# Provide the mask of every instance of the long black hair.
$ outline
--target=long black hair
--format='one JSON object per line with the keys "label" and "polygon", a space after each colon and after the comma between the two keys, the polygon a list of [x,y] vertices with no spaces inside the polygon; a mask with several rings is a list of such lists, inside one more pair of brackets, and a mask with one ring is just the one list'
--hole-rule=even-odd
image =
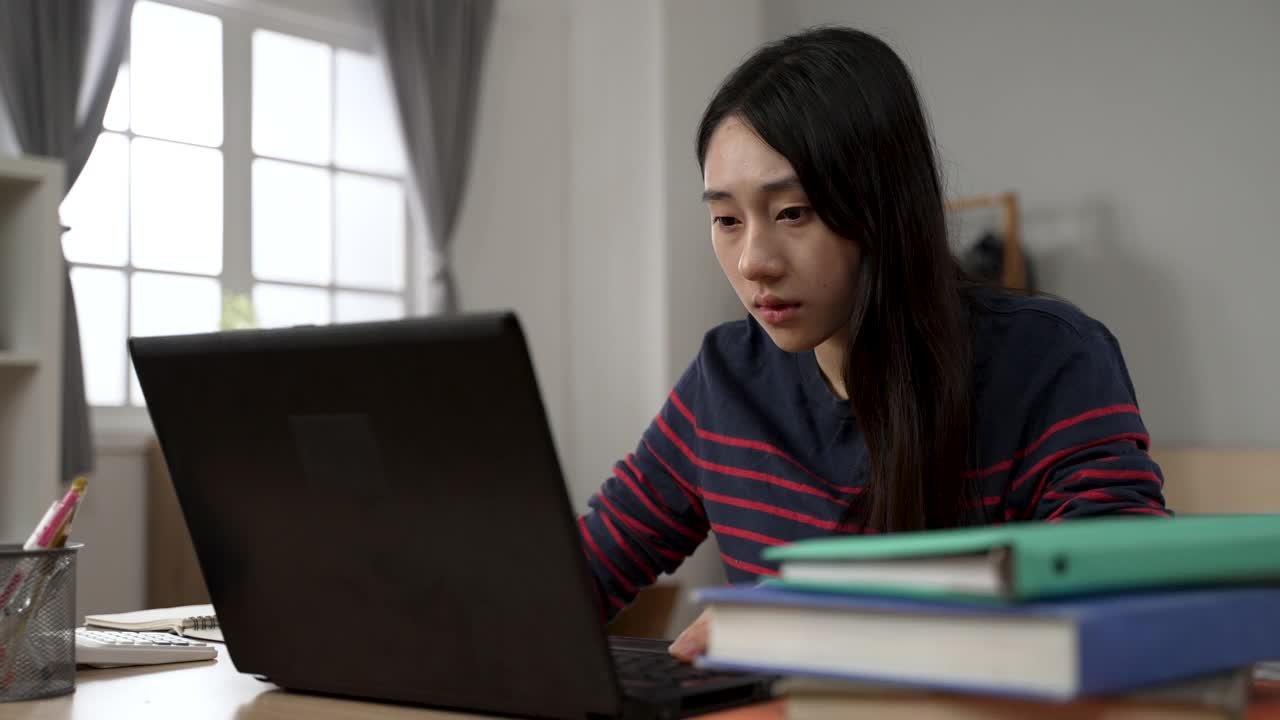
{"label": "long black hair", "polygon": [[963,275],[948,245],[943,195],[932,137],[908,68],[887,44],[872,35],[848,28],[824,27],[789,36],[760,48],[731,73],[710,101],[697,131],[697,156],[703,168],[712,133],[729,116],[741,119],[792,165],[817,215],[837,234],[859,244],[862,251],[844,377],[852,411],[870,453],[871,483],[851,504],[845,519],[861,521],[869,530],[892,531],[954,526],[963,522],[968,494],[965,475],[972,409],[972,339]]}

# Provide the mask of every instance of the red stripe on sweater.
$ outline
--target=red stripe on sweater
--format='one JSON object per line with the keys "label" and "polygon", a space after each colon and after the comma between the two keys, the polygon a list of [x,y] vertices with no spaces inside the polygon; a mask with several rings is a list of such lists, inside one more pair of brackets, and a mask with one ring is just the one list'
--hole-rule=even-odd
{"label": "red stripe on sweater", "polygon": [[[636,531],[656,539],[661,537],[659,533],[646,525],[618,510],[602,493],[597,496],[603,505],[625,525]],[[682,560],[684,556],[668,550],[658,545],[650,545],[650,550],[671,560]]]}
{"label": "red stripe on sweater", "polygon": [[642,560],[638,554],[631,548],[629,543],[624,540],[621,535],[609,520],[607,515],[601,514],[600,517],[606,529],[614,539],[616,545],[621,548],[628,557],[639,567],[646,577],[646,582],[652,583],[656,578],[658,570]]}
{"label": "red stripe on sweater", "polygon": [[[1054,500],[1085,495],[1095,492],[1110,492],[1125,489],[1133,488],[1135,486],[1110,486],[1073,491],[1069,489],[1065,490],[1061,490],[1061,485],[1057,485],[1043,494],[1043,499],[1050,500]],[[1159,502],[1149,498],[1144,498],[1148,504],[1157,507],[1164,507]]]}
{"label": "red stripe on sweater", "polygon": [[819,489],[764,473],[709,462],[697,456],[672,430],[659,415],[655,420],[661,430],[682,453],[698,467],[731,476],[756,480],[803,493],[819,497],[843,506],[848,506],[849,502],[834,497]]}
{"label": "red stripe on sweater", "polygon": [[[599,581],[593,575],[592,584],[595,591],[594,595],[596,600],[597,609],[602,618],[607,618],[607,614],[605,610],[603,596],[600,587]],[[584,547],[584,554],[586,551]]]}
{"label": "red stripe on sweater", "polygon": [[730,446],[747,448],[757,450],[775,455],[787,461],[814,479],[838,492],[855,494],[862,491],[862,488],[839,485],[825,479],[813,472],[787,453],[772,445],[759,441],[733,437],[705,430],[698,425],[696,418],[680,399],[673,389],[669,396],[672,403],[694,428],[696,436],[702,438]]}
{"label": "red stripe on sweater", "polygon": [[719,535],[723,535],[736,537],[767,545],[781,545],[786,544],[786,541],[751,531],[720,524],[713,523],[710,528]]}
{"label": "red stripe on sweater", "polygon": [[[607,619],[607,614],[605,610],[603,597],[606,595],[602,592],[600,581],[593,574],[592,583],[595,593],[597,609],[603,619]],[[611,595],[608,595],[610,602],[614,607],[621,608],[625,607],[625,603]],[[590,554],[585,544],[582,548],[584,555],[590,564]]]}
{"label": "red stripe on sweater", "polygon": [[1000,494],[995,496],[988,496],[969,501],[968,506],[972,508],[981,507],[989,507],[998,505],[1003,501],[1004,497]]}
{"label": "red stripe on sweater", "polygon": [[722,552],[721,553],[722,559],[725,563],[741,570],[759,575],[764,575],[774,577],[778,577],[779,571],[738,560]]}
{"label": "red stripe on sweater", "polygon": [[[1093,468],[1087,468],[1081,470],[1065,479],[1060,485],[1067,485],[1085,478],[1128,480],[1145,480],[1153,483],[1158,487],[1163,486],[1163,481],[1155,472],[1147,470],[1113,470]],[[1120,457],[1114,457],[1107,460],[1114,461]]]}
{"label": "red stripe on sweater", "polygon": [[673,530],[696,542],[701,542],[704,536],[683,526],[669,513],[669,509],[660,509],[654,504],[621,467],[615,465],[614,474],[651,513]]}
{"label": "red stripe on sweater", "polygon": [[620,584],[627,593],[635,593],[637,590],[636,586],[627,578],[621,572],[608,558],[599,547],[592,536],[585,522],[585,518],[579,517],[579,526],[583,537],[594,554]]}
{"label": "red stripe on sweater", "polygon": [[622,512],[615,507],[610,502],[603,494],[599,494],[598,496],[604,506],[618,518],[620,522],[633,530],[647,535],[651,537],[656,538],[660,536],[658,532],[650,528],[646,525]]}
{"label": "red stripe on sweater", "polygon": [[760,502],[713,493],[705,490],[703,496],[705,500],[766,513],[823,529],[851,533],[861,532],[863,527],[853,524],[843,524],[811,516]]}
{"label": "red stripe on sweater", "polygon": [[1144,444],[1149,444],[1149,436],[1143,433],[1123,433],[1094,440],[1058,451],[1044,458],[1031,467],[1028,471],[1013,482],[1010,487],[1010,492],[1016,492],[1025,481],[1042,469],[1062,458],[1085,449],[1120,441],[1131,440],[1136,446],[1140,442]]}
{"label": "red stripe on sweater", "polygon": [[[665,500],[665,499],[655,486],[647,479],[634,462],[636,458],[634,454],[628,454],[625,460],[627,466],[638,480],[648,488],[656,499],[675,517],[676,512]],[[701,502],[695,498],[689,498],[691,508],[700,519],[706,521],[701,511]],[[696,528],[699,534],[705,537],[705,525]],[[687,499],[689,493],[684,493]]]}
{"label": "red stripe on sweater", "polygon": [[1094,409],[1071,418],[1058,422],[1052,426],[1035,441],[1025,448],[1016,452],[1012,458],[1000,462],[987,468],[968,472],[967,476],[973,478],[985,477],[998,472],[1009,470],[1015,461],[1026,457],[1035,451],[1053,435],[1067,428],[1088,420],[1110,415],[1126,413],[1139,414],[1138,408],[1132,404],[1123,404]]}
{"label": "red stripe on sweater", "polygon": [[1164,517],[1170,517],[1168,510],[1163,508],[1136,506],[1132,507],[1119,508],[1111,512],[1120,513],[1130,513],[1154,515]]}
{"label": "red stripe on sweater", "polygon": [[666,470],[677,482],[677,485],[690,501],[691,506],[702,521],[706,522],[706,516],[701,499],[698,495],[698,490],[686,481],[650,444],[646,438],[641,441],[648,451]]}
{"label": "red stripe on sweater", "polygon": [[[1062,516],[1070,505],[1077,500],[1086,500],[1102,502],[1127,501],[1127,498],[1116,496],[1110,489],[1093,489],[1070,495],[1064,502],[1049,515],[1047,519],[1052,519]],[[1162,507],[1154,501],[1146,499],[1147,507],[1158,509]]]}
{"label": "red stripe on sweater", "polygon": [[1072,503],[1078,500],[1087,500],[1103,502],[1109,502],[1119,499],[1106,490],[1089,490],[1078,493],[1072,495],[1049,515],[1046,519],[1051,520],[1062,516]]}
{"label": "red stripe on sweater", "polygon": [[[1140,443],[1149,445],[1149,437],[1140,433],[1125,433],[1120,435],[1101,439],[1056,453],[1035,466],[1024,476],[1014,483],[1015,487],[1045,465],[1057,460],[1062,456],[1079,450],[1106,444],[1113,441],[1131,440],[1136,446],[1141,447]],[[1035,510],[1045,492],[1050,476],[1050,468],[1045,468],[1031,501],[1024,509],[1023,517],[1028,520],[1034,516]],[[1091,463],[1114,461],[1116,456],[1106,458],[1090,459]],[[1010,507],[1006,509],[1006,519],[1014,519],[1014,508]]]}

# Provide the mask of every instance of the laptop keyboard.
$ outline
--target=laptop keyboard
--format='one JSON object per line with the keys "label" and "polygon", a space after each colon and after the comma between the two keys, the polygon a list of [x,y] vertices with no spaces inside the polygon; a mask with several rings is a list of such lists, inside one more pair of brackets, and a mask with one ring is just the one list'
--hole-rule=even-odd
{"label": "laptop keyboard", "polygon": [[700,669],[682,662],[665,652],[652,652],[614,646],[611,650],[619,677],[625,687],[630,688],[687,687],[695,686],[712,680],[725,678],[725,674]]}

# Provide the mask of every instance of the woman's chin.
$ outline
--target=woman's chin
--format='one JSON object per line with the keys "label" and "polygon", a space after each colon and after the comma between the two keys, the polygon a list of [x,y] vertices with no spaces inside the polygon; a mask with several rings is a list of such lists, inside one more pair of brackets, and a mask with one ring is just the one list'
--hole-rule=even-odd
{"label": "woman's chin", "polygon": [[821,343],[821,338],[816,338],[813,333],[807,333],[801,328],[794,328],[774,327],[764,324],[763,326],[766,332],[778,348],[789,353],[796,353],[812,351]]}

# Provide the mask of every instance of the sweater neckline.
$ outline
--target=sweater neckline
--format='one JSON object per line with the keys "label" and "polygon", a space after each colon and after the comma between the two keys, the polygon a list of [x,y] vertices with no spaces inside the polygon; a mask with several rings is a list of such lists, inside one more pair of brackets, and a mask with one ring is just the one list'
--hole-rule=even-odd
{"label": "sweater neckline", "polygon": [[828,385],[817,362],[815,352],[811,350],[794,354],[806,393],[814,406],[840,416],[845,419],[851,418],[850,403],[836,395]]}

